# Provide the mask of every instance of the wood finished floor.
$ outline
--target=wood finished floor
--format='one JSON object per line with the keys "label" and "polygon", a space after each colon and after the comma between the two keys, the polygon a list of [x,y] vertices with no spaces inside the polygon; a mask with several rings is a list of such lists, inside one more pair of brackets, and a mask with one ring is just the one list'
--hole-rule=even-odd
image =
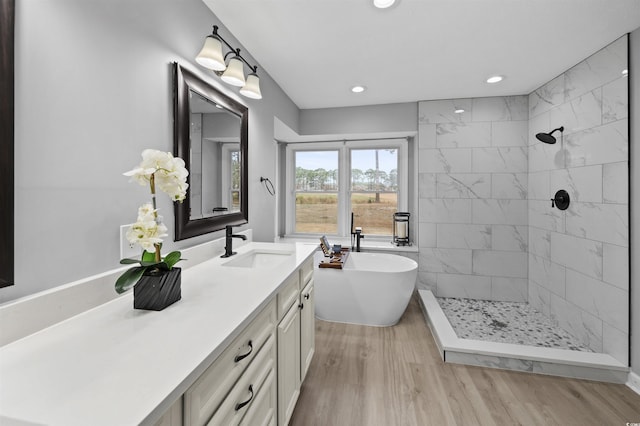
{"label": "wood finished floor", "polygon": [[444,363],[441,360],[415,296],[400,322],[394,327],[380,328],[333,323],[316,320],[316,352],[290,423],[294,426],[332,426],[489,425],[625,425],[629,422],[640,422],[640,396],[624,385],[619,385]]}

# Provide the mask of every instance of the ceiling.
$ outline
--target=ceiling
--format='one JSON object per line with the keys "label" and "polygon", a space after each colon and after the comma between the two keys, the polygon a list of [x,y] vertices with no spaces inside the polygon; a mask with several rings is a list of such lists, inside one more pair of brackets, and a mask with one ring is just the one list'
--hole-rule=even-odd
{"label": "ceiling", "polygon": [[[389,9],[376,9],[370,0],[203,0],[246,50],[301,109],[411,102],[428,100],[528,94],[621,36],[640,27],[640,0],[400,0]],[[506,76],[501,83],[490,85],[484,80],[495,73]],[[349,91],[353,85],[364,85],[368,89],[359,95]]]}

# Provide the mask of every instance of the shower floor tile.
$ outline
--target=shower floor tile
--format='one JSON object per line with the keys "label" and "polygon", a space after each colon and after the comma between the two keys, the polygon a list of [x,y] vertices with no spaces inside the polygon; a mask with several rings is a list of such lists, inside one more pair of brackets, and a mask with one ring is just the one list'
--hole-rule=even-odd
{"label": "shower floor tile", "polygon": [[583,345],[574,337],[566,331],[552,323],[552,321],[526,303],[506,302],[499,302],[480,300],[448,298],[437,298],[438,302],[454,330],[458,338],[517,344],[591,352],[592,350]]}

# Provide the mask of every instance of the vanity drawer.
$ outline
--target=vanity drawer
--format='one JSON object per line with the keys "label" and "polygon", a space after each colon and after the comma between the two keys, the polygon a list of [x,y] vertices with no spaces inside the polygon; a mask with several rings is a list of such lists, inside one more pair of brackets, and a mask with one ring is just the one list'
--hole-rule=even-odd
{"label": "vanity drawer", "polygon": [[312,278],[313,274],[313,257],[303,263],[300,267],[300,279],[301,287],[304,287],[309,281]]}
{"label": "vanity drawer", "polygon": [[276,426],[277,404],[276,370],[272,370],[269,374],[265,382],[260,391],[256,396],[240,425],[243,426]]}
{"label": "vanity drawer", "polygon": [[[207,424],[208,426],[233,425],[238,425],[245,415],[251,410],[256,402],[258,410],[264,397],[269,398],[275,383],[274,379],[276,362],[276,335],[271,335],[256,357],[236,384]],[[270,401],[268,405],[274,409],[277,404]]]}
{"label": "vanity drawer", "polygon": [[184,425],[204,425],[220,405],[243,372],[252,361],[261,351],[269,338],[273,339],[276,322],[276,310],[275,301],[271,301],[264,309],[224,351],[184,394]]}
{"label": "vanity drawer", "polygon": [[299,277],[298,273],[293,273],[285,282],[281,287],[277,297],[277,317],[278,319],[282,318],[289,309],[293,303],[294,303],[298,300],[299,290]]}

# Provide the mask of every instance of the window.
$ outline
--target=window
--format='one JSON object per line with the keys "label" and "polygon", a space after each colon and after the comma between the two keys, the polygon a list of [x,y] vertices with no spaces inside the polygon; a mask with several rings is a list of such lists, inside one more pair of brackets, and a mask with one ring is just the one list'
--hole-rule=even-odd
{"label": "window", "polygon": [[238,212],[240,208],[240,149],[238,143],[223,144],[222,151],[221,173],[222,177],[222,195],[224,203],[223,205],[229,207],[225,213],[230,212]]}
{"label": "window", "polygon": [[353,218],[353,226],[360,226],[366,236],[391,236],[393,232],[393,212],[407,210],[407,144],[405,139],[389,139],[377,141],[356,141],[288,144],[287,149],[287,225],[287,234],[299,234],[349,236]]}
{"label": "window", "polygon": [[231,211],[236,212],[240,210],[240,153],[239,148],[230,152],[231,174],[231,180],[230,199]]}
{"label": "window", "polygon": [[295,233],[304,233],[337,234],[338,212],[338,151],[295,151]]}
{"label": "window", "polygon": [[393,148],[385,149],[358,149],[350,150],[351,164],[351,186],[350,197],[351,209],[354,215],[354,221],[371,235],[393,235],[393,229],[392,216],[398,209],[398,189],[397,180],[398,158],[398,150]]}

